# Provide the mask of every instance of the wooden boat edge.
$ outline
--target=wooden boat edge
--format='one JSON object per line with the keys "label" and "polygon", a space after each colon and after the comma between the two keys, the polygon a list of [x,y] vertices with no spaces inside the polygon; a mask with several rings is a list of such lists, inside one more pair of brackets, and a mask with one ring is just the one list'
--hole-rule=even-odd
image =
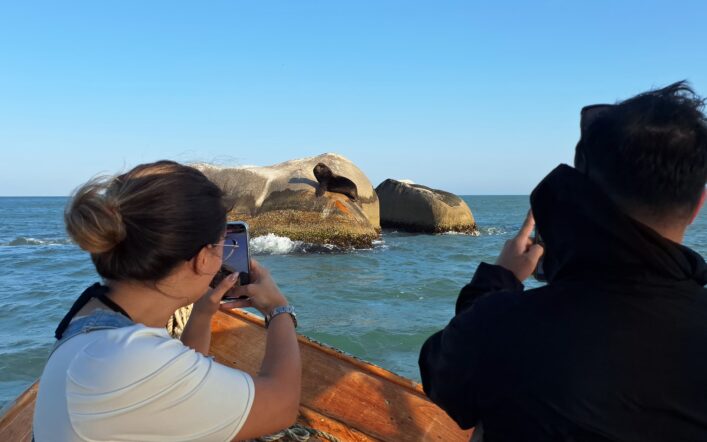
{"label": "wooden boat edge", "polygon": [[[341,440],[382,441],[468,441],[472,434],[472,430],[462,430],[448,415],[429,400],[418,383],[307,337],[298,335],[303,365],[303,382],[301,410],[308,409],[359,433],[366,437]],[[215,315],[212,322],[212,353],[218,361],[234,368],[245,370],[253,375],[257,373],[262,353],[258,356],[251,350],[264,345],[265,333],[263,320],[257,315],[240,310],[233,310]],[[239,333],[232,334],[237,328]]]}
{"label": "wooden boat edge", "polygon": [[[31,440],[32,430],[32,418],[34,409],[33,405],[37,396],[39,380],[33,382],[30,386],[15,399],[7,403],[0,411],[0,440]],[[6,436],[19,436],[19,438],[11,438]],[[22,422],[17,423],[18,420]]]}
{"label": "wooden boat edge", "polygon": [[[340,362],[349,365],[357,371],[365,373],[372,377],[387,381],[396,388],[400,388],[410,395],[419,396],[421,400],[426,400],[420,385],[404,377],[367,362],[322,343],[304,336],[298,335],[300,345],[308,347],[314,351],[322,353],[323,358],[334,358]],[[36,381],[14,400],[4,406],[0,415],[0,440],[18,440],[27,441],[31,440],[32,428],[32,418],[39,382]],[[333,431],[340,431],[347,436],[341,440],[368,442],[388,440],[445,440],[431,437],[426,434],[408,434],[402,439],[393,439],[365,431],[349,424],[344,417],[320,408],[309,406],[303,403],[300,412],[299,422],[315,427],[329,428]],[[254,314],[239,310],[221,313],[244,323],[249,323],[262,329],[264,325],[262,318]],[[471,433],[466,430],[466,441]],[[456,434],[461,435],[462,431],[457,428]]]}
{"label": "wooden boat edge", "polygon": [[[299,343],[316,349],[334,357],[334,358],[345,361],[360,369],[371,373],[403,387],[420,395],[426,397],[420,384],[410,379],[395,373],[324,343],[298,333],[297,338]],[[261,317],[243,310],[235,309],[223,313],[255,324],[264,327],[264,321]]]}

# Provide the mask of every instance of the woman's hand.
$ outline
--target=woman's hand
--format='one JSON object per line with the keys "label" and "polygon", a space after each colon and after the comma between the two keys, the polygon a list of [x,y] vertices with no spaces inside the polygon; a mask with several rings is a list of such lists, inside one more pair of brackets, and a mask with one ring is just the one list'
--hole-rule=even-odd
{"label": "woman's hand", "polygon": [[287,299],[283,296],[275,282],[266,268],[262,266],[255,260],[251,258],[250,265],[250,284],[233,287],[229,292],[229,296],[236,297],[244,297],[248,299],[234,301],[221,304],[221,308],[225,310],[240,307],[253,307],[260,311],[263,315],[269,314],[274,308],[287,305]]}
{"label": "woman's hand", "polygon": [[[193,309],[193,313],[195,312],[212,316],[220,309],[222,298],[233,289],[238,279],[238,273],[233,273],[226,277],[214,288],[207,291],[207,293],[194,303]],[[228,302],[229,308],[246,307],[250,306],[247,300],[237,300],[237,301]]]}
{"label": "woman's hand", "polygon": [[[220,309],[222,297],[232,289],[238,280],[238,273],[234,273],[223,279],[215,288],[210,290],[194,303],[192,312],[186,325],[181,337],[182,343],[207,356],[210,345],[211,335],[211,322],[212,316]],[[240,301],[231,302],[232,308],[249,306],[248,301]]]}
{"label": "woman's hand", "polygon": [[535,225],[533,214],[529,211],[524,223],[519,232],[513,239],[506,241],[502,251],[496,262],[496,264],[509,270],[522,282],[531,275],[537,266],[538,262],[544,251],[543,247],[534,243],[530,237]]}

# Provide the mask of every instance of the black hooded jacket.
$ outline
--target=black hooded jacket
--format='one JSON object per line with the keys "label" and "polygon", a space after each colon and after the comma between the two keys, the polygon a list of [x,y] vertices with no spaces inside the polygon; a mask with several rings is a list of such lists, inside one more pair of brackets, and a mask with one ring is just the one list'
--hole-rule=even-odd
{"label": "black hooded jacket", "polygon": [[697,253],[667,239],[621,212],[601,190],[576,170],[563,164],[547,176],[530,196],[537,228],[545,242],[545,270],[549,283],[544,287],[526,291],[511,272],[501,267],[482,263],[457,300],[455,316],[443,330],[428,338],[421,351],[419,363],[425,393],[464,429],[483,423],[485,441],[707,441],[707,289],[707,265]]}

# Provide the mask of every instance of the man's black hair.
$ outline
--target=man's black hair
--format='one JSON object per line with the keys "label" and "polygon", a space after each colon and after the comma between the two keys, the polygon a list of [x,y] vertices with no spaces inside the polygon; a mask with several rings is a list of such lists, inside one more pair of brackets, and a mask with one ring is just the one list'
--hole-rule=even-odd
{"label": "man's black hair", "polygon": [[585,172],[595,181],[625,210],[631,214],[640,214],[657,220],[686,219],[698,205],[707,180],[707,122],[703,113],[704,100],[695,93],[684,80],[663,88],[643,93],[614,105],[599,107],[591,121],[583,123],[582,135],[576,150],[575,167]]}

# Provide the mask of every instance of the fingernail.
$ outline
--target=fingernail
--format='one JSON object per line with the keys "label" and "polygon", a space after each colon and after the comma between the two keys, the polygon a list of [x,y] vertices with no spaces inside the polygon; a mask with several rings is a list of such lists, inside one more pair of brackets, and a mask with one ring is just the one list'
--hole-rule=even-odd
{"label": "fingernail", "polygon": [[238,273],[232,273],[227,277],[228,281],[233,283],[234,282],[236,281],[238,277]]}

